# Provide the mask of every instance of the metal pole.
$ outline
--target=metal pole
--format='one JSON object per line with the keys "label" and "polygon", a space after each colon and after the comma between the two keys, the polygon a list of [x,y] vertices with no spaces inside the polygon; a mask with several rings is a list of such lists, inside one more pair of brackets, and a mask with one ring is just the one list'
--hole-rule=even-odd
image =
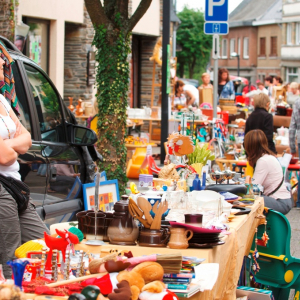
{"label": "metal pole", "polygon": [[176,25],[173,25],[173,43],[172,56],[175,57],[176,57],[176,36],[177,34],[176,29]]}
{"label": "metal pole", "polygon": [[[213,94],[213,117],[216,118],[217,118],[217,113],[218,95],[218,58],[214,59],[214,77]],[[213,41],[214,43],[218,43],[219,36],[217,34],[217,39],[216,37]],[[215,45],[215,49],[217,49],[217,45]]]}
{"label": "metal pole", "polygon": [[237,55],[238,64],[237,75],[239,78],[240,74],[240,55]]}
{"label": "metal pole", "polygon": [[167,78],[171,74],[167,74],[168,56],[168,47],[170,40],[170,18],[171,4],[171,0],[163,0],[163,23],[162,46],[163,53],[162,58],[162,84],[161,119],[161,150],[160,161],[162,165],[166,156],[164,144],[167,140],[169,132],[169,119],[168,121],[169,113],[169,95],[167,92],[167,82],[168,82]]}

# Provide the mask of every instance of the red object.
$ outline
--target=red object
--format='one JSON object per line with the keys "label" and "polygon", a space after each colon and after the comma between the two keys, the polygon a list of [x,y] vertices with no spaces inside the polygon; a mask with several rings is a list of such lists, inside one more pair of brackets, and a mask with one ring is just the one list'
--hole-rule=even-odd
{"label": "red object", "polygon": [[47,270],[51,270],[51,266],[52,256],[53,250],[58,250],[62,251],[63,261],[65,261],[65,253],[67,248],[69,244],[77,244],[79,243],[79,239],[76,235],[72,233],[67,231],[68,230],[62,231],[56,229],[56,233],[61,237],[59,238],[53,237],[44,232],[44,236],[45,242],[49,249],[50,249],[49,252],[45,266],[46,271]]}
{"label": "red object", "polygon": [[24,273],[23,280],[26,281],[31,281],[40,277],[40,274],[41,260],[37,259],[30,259],[26,258],[27,262],[28,260],[29,262],[28,266],[27,264]]}
{"label": "red object", "polygon": [[[81,281],[81,285],[85,287],[91,285],[95,285],[99,287],[101,292],[103,295],[107,295],[113,292],[113,287],[111,277],[112,274],[107,274],[99,278],[92,278],[85,280],[82,283]],[[119,274],[117,273],[112,273],[115,274]]]}
{"label": "red object", "polygon": [[148,170],[148,174],[153,175],[153,173],[158,174],[160,172],[160,168],[158,168],[152,156],[150,155],[147,156]]}
{"label": "red object", "polygon": [[245,161],[237,161],[236,164],[237,166],[246,167],[247,166],[247,162]]}
{"label": "red object", "polygon": [[[249,97],[245,97],[244,100],[244,102],[248,107],[250,103],[250,99]],[[249,94],[249,85],[245,86],[243,89],[243,93],[247,94],[248,92]],[[256,90],[256,88],[252,85],[251,84],[250,91]]]}
{"label": "red object", "polygon": [[287,114],[286,115],[290,117],[292,116],[293,109],[289,108],[287,108]]}
{"label": "red object", "polygon": [[235,75],[230,75],[230,80],[235,81],[239,79],[240,80],[246,85],[250,84],[249,83],[249,82],[246,78],[242,77],[234,76]]}
{"label": "red object", "polygon": [[236,99],[236,103],[246,104],[245,103],[245,98],[243,96],[239,95],[237,95],[235,101]]}
{"label": "red object", "polygon": [[300,164],[289,164],[288,169],[290,171],[299,171],[300,169]]}
{"label": "red object", "polygon": [[202,114],[208,116],[208,120],[212,120],[213,118],[213,109],[211,109],[201,108]]}
{"label": "red object", "polygon": [[229,122],[229,112],[227,111],[221,111],[223,112],[219,112],[218,115],[221,115],[222,119],[223,120],[225,125],[227,125]]}

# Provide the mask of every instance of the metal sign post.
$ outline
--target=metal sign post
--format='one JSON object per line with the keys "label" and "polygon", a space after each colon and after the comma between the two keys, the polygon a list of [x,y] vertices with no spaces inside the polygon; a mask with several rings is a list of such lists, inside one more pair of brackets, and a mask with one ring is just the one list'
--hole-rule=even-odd
{"label": "metal sign post", "polygon": [[213,117],[216,118],[217,118],[217,113],[218,95],[218,67],[219,47],[219,36],[218,34],[214,34],[213,37],[213,56],[212,54],[214,61],[214,74],[213,78],[214,82],[213,89]]}

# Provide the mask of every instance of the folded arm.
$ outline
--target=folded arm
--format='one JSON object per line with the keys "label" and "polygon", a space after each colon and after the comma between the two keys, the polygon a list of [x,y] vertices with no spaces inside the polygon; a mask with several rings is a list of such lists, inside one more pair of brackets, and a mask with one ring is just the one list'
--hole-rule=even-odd
{"label": "folded arm", "polygon": [[18,153],[15,151],[9,146],[8,146],[2,138],[0,135],[0,147],[1,151],[0,156],[0,165],[3,165],[7,166],[11,165],[16,161],[18,157]]}

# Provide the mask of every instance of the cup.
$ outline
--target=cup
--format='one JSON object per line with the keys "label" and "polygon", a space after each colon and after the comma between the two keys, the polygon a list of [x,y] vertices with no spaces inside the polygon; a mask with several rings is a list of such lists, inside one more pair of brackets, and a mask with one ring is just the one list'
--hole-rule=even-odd
{"label": "cup", "polygon": [[185,217],[185,223],[188,224],[200,227],[202,227],[202,221],[203,215],[201,214],[186,214],[184,215]]}
{"label": "cup", "polygon": [[144,228],[140,231],[139,236],[139,240],[138,242],[139,246],[152,247],[166,247],[170,235],[167,228],[159,230],[156,230]]}
{"label": "cup", "polygon": [[95,239],[95,233],[96,235],[96,239],[99,240],[103,240],[104,236],[104,231],[105,217],[106,217],[104,213],[100,212],[97,212],[96,215],[96,231],[95,228],[95,213],[93,212],[88,212],[86,215],[87,220],[87,224],[86,229],[87,227],[86,239]]}
{"label": "cup", "polygon": [[[174,249],[184,249],[188,248],[189,245],[188,242],[193,236],[193,232],[190,230],[185,230],[185,228],[170,228],[170,232],[171,234],[170,239],[168,245],[169,248]],[[186,235],[190,234],[189,235],[189,236]]]}

